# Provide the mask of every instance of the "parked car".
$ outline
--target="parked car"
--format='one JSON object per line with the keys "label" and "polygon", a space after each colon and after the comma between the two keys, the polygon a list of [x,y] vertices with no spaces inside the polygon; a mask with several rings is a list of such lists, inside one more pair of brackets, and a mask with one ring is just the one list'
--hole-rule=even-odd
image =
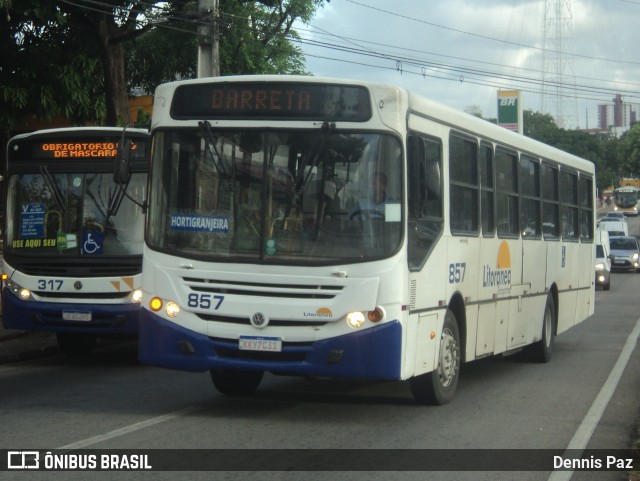
{"label": "parked car", "polygon": [[610,244],[612,258],[611,267],[614,270],[632,270],[636,272],[640,272],[640,249],[636,237],[630,236],[622,236],[618,237],[610,236],[609,240]]}
{"label": "parked car", "polygon": [[596,241],[595,278],[596,286],[601,286],[605,290],[610,290],[611,282],[611,265],[610,246],[608,232],[606,231],[597,230],[595,239]]}

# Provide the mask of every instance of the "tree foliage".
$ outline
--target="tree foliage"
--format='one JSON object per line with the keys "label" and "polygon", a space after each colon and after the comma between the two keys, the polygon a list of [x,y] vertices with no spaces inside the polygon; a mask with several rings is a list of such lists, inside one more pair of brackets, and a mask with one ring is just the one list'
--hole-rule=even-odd
{"label": "tree foliage", "polygon": [[635,173],[635,175],[628,175],[633,177],[637,176],[640,171],[640,123],[636,123],[633,127],[622,136],[620,140],[619,151],[620,165],[625,172]]}
{"label": "tree foliage", "polygon": [[67,18],[52,3],[22,0],[19,8],[6,9],[0,17],[0,97],[0,128],[6,133],[16,126],[26,114],[39,119],[49,119],[57,115],[63,115],[79,123],[104,116],[105,100],[102,94],[101,65],[90,45],[82,39],[82,34],[71,27]]}
{"label": "tree foliage", "polygon": [[[91,123],[114,125],[129,123],[128,95],[132,87],[142,87],[150,93],[161,82],[194,76],[197,58],[197,26],[207,19],[198,17],[198,1],[170,1],[114,0],[110,2],[79,0],[60,2],[41,2],[37,0],[0,0],[0,130],[6,135],[27,115],[44,120],[61,114],[78,124]],[[217,19],[220,26],[220,73],[300,73],[304,71],[302,54],[287,38],[296,34],[291,27],[297,18],[307,22],[324,0],[220,0],[220,13]]]}
{"label": "tree foliage", "polygon": [[7,133],[27,114],[42,120],[58,115],[66,117],[79,124],[87,122],[114,124],[129,120],[123,56],[120,52],[132,35],[141,34],[146,27],[138,28],[137,19],[145,11],[137,6],[139,2],[118,1],[107,4],[93,2],[91,9],[86,2],[40,2],[36,0],[23,0],[16,2],[0,1],[2,42],[1,79],[4,92],[0,100],[0,109],[8,114],[0,117],[0,127]]}
{"label": "tree foliage", "polygon": [[[619,178],[626,177],[640,177],[640,127],[636,126],[619,140],[610,134],[600,133],[593,134],[578,130],[568,130],[560,128],[556,125],[551,115],[529,111],[525,111],[523,134],[565,151],[592,161],[596,167],[596,179],[597,187],[602,190],[611,185],[616,185]],[[633,145],[636,145],[637,162],[633,162]]]}
{"label": "tree foliage", "polygon": [[[258,1],[236,0],[220,0],[218,21],[219,35],[219,65],[221,75],[258,74],[306,74],[303,52],[289,40],[298,36],[292,25],[297,19],[307,23],[325,0],[264,0]],[[202,22],[211,19],[201,19],[197,10],[197,1],[187,2],[171,2],[158,19],[158,27],[137,39],[127,51],[127,67],[131,87],[141,87],[147,92],[152,92],[158,84],[182,78],[192,78],[196,76],[198,43],[197,28]]]}

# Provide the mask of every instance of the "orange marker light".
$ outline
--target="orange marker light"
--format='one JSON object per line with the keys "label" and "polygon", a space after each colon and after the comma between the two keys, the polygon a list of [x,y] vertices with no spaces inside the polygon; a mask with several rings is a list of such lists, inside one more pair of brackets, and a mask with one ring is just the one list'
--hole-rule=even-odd
{"label": "orange marker light", "polygon": [[161,299],[157,297],[153,297],[149,302],[149,306],[152,311],[157,312],[161,309],[162,309],[163,303]]}
{"label": "orange marker light", "polygon": [[377,307],[373,310],[368,312],[368,319],[372,322],[376,323],[382,320],[384,316],[384,312],[383,311],[380,307]]}

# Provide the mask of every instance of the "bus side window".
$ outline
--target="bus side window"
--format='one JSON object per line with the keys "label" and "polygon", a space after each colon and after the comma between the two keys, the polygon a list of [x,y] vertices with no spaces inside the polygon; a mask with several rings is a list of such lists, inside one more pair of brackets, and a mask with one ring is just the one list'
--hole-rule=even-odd
{"label": "bus side window", "polygon": [[408,205],[409,209],[408,224],[408,260],[410,269],[417,270],[424,264],[435,241],[441,234],[443,225],[442,220],[442,197],[441,155],[442,149],[440,142],[422,137],[411,135],[408,139]]}

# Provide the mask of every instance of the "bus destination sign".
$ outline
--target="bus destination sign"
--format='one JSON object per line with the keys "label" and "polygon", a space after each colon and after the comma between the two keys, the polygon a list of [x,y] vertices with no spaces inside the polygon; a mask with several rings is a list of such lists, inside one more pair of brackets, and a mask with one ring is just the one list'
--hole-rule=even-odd
{"label": "bus destination sign", "polygon": [[[120,135],[115,138],[102,137],[90,138],[85,137],[77,138],[57,137],[44,140],[37,140],[27,139],[15,143],[10,153],[14,161],[45,160],[99,160],[112,161],[117,158],[118,147],[121,140]],[[132,160],[138,160],[145,159],[148,143],[147,139],[137,138],[130,138],[133,142],[132,149]]]}
{"label": "bus destination sign", "polygon": [[39,152],[38,158],[113,158],[117,155],[118,142],[110,141],[89,141],[75,142],[72,141],[68,142],[46,142],[38,144],[36,148]]}
{"label": "bus destination sign", "polygon": [[171,116],[176,119],[276,119],[338,121],[336,120],[362,122],[371,119],[371,104],[368,89],[358,86],[286,82],[218,82],[213,83],[181,85],[176,89],[171,108]]}

